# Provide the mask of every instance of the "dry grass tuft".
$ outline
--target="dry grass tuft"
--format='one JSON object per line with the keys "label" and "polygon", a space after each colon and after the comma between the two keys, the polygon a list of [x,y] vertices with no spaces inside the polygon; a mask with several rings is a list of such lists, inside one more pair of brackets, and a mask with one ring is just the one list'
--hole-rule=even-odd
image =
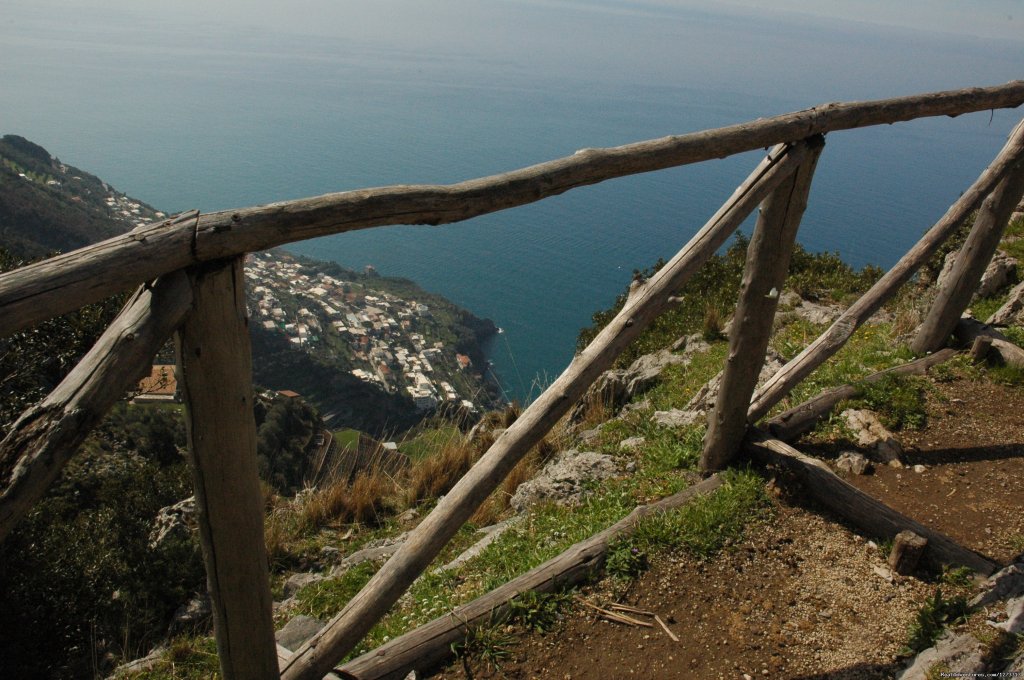
{"label": "dry grass tuft", "polygon": [[470,468],[480,455],[480,440],[471,443],[456,435],[443,444],[441,448],[432,455],[425,457],[414,462],[406,477],[404,488],[405,503],[412,507],[425,499],[435,498],[448,492],[455,484]]}

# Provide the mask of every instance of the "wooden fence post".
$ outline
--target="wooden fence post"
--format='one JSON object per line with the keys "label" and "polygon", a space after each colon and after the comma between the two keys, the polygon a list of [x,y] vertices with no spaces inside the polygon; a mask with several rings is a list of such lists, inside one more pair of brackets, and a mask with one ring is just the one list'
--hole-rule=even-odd
{"label": "wooden fence post", "polygon": [[740,449],[747,427],[747,410],[762,367],[771,333],[780,292],[787,274],[790,258],[801,218],[805,210],[815,168],[824,145],[824,137],[818,136],[809,141],[812,151],[797,170],[765,199],[748,248],[739,299],[734,315],[729,340],[729,352],[715,406],[708,416],[708,428],[700,461],[700,470],[705,474],[724,469]]}
{"label": "wooden fence post", "polygon": [[263,505],[257,472],[251,353],[241,257],[201,267],[194,274],[194,307],[177,336],[179,379],[186,410],[186,421],[202,545],[214,615],[214,624],[222,676],[227,680],[251,680],[278,678],[268,567],[263,527]]}
{"label": "wooden fence post", "polygon": [[777,146],[700,231],[656,274],[636,289],[623,308],[538,399],[509,427],[423,521],[411,533],[406,542],[327,626],[295,652],[281,672],[283,680],[318,680],[349,652],[400,597],[524,455],[567,412],[593,382],[638,335],[669,305],[671,296],[720,248],[754,208],[803,162],[809,152],[805,143]]}
{"label": "wooden fence post", "polygon": [[1015,167],[1024,153],[1024,125],[1018,125],[998,155],[969,188],[907,253],[860,298],[835,321],[832,326],[790,361],[755,393],[748,412],[748,422],[756,422],[818,366],[840,350],[858,328],[900,289],[935,251],[968,217],[1009,171]]}
{"label": "wooden fence post", "polygon": [[967,309],[985,271],[997,248],[1013,210],[1024,191],[1024,156],[1016,167],[1004,177],[989,196],[984,200],[966,241],[956,256],[952,269],[940,287],[918,332],[911,344],[911,349],[918,354],[936,351],[945,345],[962,313]]}

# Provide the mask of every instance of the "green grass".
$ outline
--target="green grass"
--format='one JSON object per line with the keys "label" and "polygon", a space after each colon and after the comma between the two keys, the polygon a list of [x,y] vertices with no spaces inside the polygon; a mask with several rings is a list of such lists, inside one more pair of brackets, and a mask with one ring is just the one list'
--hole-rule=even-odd
{"label": "green grass", "polygon": [[969,612],[966,597],[962,595],[958,595],[948,598],[943,596],[941,588],[937,588],[934,594],[926,600],[917,613],[908,631],[908,642],[902,653],[909,656],[920,652],[932,646],[949,624],[953,625],[963,620]]}
{"label": "green grass", "polygon": [[400,451],[414,460],[426,457],[441,449],[454,439],[462,437],[462,433],[456,425],[444,425],[439,427],[424,430],[416,436],[399,444]]}
{"label": "green grass", "polygon": [[360,435],[360,431],[353,429],[343,429],[332,432],[334,439],[337,443],[340,450],[354,450],[358,445]]}
{"label": "green grass", "polygon": [[219,677],[220,669],[215,641],[211,638],[178,637],[172,640],[164,657],[157,662],[152,669],[135,674],[121,674],[114,677],[138,680],[208,680],[215,677]]}

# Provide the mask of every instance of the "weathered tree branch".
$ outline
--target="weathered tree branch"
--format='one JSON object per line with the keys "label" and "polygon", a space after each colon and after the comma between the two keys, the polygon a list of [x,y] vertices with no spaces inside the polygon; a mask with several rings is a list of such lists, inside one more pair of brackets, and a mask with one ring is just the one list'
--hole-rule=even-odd
{"label": "weathered tree branch", "polygon": [[800,167],[767,198],[763,205],[748,247],[740,293],[729,341],[729,351],[714,409],[708,414],[708,427],[700,460],[700,471],[707,473],[725,469],[739,450],[747,428],[747,410],[761,370],[770,338],[779,297],[787,272],[800,221],[805,210],[813,176],[824,142],[822,138],[816,138],[817,146]]}
{"label": "weathered tree branch", "polygon": [[114,404],[136,385],[141,376],[148,373],[153,357],[185,317],[192,300],[188,279],[183,272],[176,272],[160,278],[155,284],[141,288],[125,306],[110,326],[77,365],[44,400],[21,415],[0,445],[0,541],[4,539],[9,532],[43,494],[91,431]]}
{"label": "weathered tree branch", "polygon": [[532,202],[609,179],[722,157],[829,132],[936,116],[950,116],[998,108],[1014,108],[1024,103],[1024,81],[1014,81],[1006,85],[922,94],[884,100],[826,104],[801,111],[720,128],[608,148],[582,150],[573,155],[510,172],[448,185],[396,186],[359,190],[202,215],[173,224],[146,228],[0,276],[0,336],[9,333],[196,262],[224,258],[318,236],[384,225],[449,223]]}

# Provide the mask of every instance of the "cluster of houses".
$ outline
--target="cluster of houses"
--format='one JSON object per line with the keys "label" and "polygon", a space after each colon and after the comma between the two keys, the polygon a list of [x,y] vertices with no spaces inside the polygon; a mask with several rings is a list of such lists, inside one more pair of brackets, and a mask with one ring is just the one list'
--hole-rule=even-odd
{"label": "cluster of houses", "polygon": [[[153,213],[140,203],[133,200],[124,195],[120,195],[111,191],[104,200],[107,207],[113,217],[117,219],[131,224],[136,227],[141,227],[146,225],[154,218],[159,220],[165,218],[166,214],[158,211]],[[51,180],[48,184],[55,181]],[[104,188],[108,187],[104,184]]]}
{"label": "cluster of houses", "polygon": [[449,379],[451,372],[471,368],[470,358],[446,348],[443,342],[426,337],[423,322],[432,315],[427,305],[378,291],[371,291],[360,284],[335,278],[322,272],[308,275],[302,265],[285,254],[264,252],[248,255],[245,266],[251,318],[267,331],[283,334],[294,349],[310,351],[329,347],[330,341],[344,343],[354,367],[350,370],[354,376],[390,392],[406,390],[418,409],[426,411],[445,403],[458,403],[473,412],[476,408],[474,404],[460,395]]}

